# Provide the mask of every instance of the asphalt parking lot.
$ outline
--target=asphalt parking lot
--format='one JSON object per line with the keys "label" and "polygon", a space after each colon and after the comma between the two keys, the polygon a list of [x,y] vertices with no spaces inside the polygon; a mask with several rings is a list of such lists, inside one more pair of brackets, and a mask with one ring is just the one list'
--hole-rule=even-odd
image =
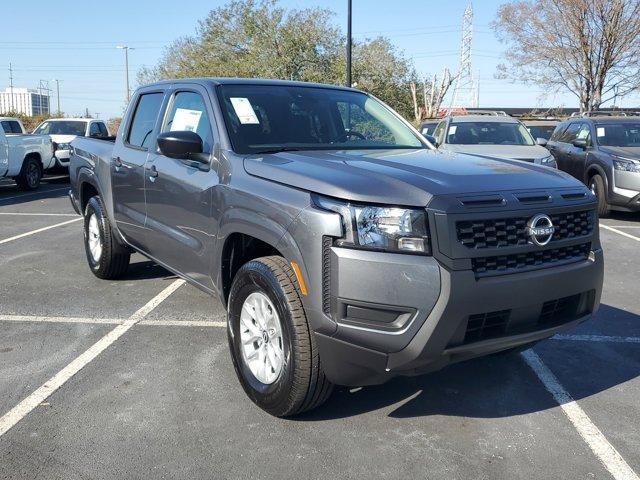
{"label": "asphalt parking lot", "polygon": [[496,356],[467,362],[424,377],[395,380],[381,387],[337,390],[325,406],[294,420],[273,419],[247,399],[236,379],[228,352],[222,305],[137,254],[127,277],[119,281],[100,281],[88,270],[82,243],[81,223],[66,198],[67,178],[49,178],[36,193],[19,192],[8,182],[0,182],[0,478],[23,479],[148,478],[368,478],[507,479],[524,478],[573,479],[596,478],[637,479],[640,472],[640,259],[640,215],[619,215],[601,222],[600,232],[606,259],[606,276],[601,308],[596,318],[563,336],[543,342],[523,355]]}

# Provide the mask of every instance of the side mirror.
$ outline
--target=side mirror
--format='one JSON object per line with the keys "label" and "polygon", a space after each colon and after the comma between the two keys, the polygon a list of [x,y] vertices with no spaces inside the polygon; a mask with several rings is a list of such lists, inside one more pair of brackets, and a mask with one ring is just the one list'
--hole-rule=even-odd
{"label": "side mirror", "polygon": [[436,139],[434,136],[427,134],[423,134],[424,138],[430,143],[434,145],[436,147],[438,147],[438,144]]}
{"label": "side mirror", "polygon": [[577,139],[572,142],[572,143],[575,147],[583,149],[583,150],[587,148],[588,144],[586,140],[584,139]]}
{"label": "side mirror", "polygon": [[540,137],[539,136],[536,140],[536,143],[537,145],[545,147],[547,145],[548,141],[547,139]]}
{"label": "side mirror", "polygon": [[197,133],[190,131],[172,131],[159,134],[157,138],[158,146],[161,154],[171,158],[186,160],[195,160],[204,163],[201,155],[203,152],[203,143],[201,138]]}

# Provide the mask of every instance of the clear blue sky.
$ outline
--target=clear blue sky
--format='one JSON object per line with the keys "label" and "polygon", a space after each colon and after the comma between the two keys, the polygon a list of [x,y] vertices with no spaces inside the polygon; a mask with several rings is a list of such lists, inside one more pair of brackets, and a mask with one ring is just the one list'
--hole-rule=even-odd
{"label": "clear blue sky", "polygon": [[[11,61],[14,68],[14,86],[37,88],[39,80],[49,80],[54,92],[52,107],[56,107],[54,78],[60,80],[61,109],[68,114],[76,115],[88,108],[92,114],[98,113],[102,119],[120,115],[124,102],[124,65],[123,52],[114,48],[119,44],[127,44],[135,48],[130,54],[131,79],[135,86],[135,73],[143,66],[153,66],[162,53],[164,47],[176,38],[193,33],[198,19],[204,18],[209,10],[226,2],[222,0],[191,0],[177,4],[154,0],[113,0],[106,2],[32,0],[28,2],[8,1],[2,7],[2,37],[0,41],[0,64],[4,73],[0,75],[0,89],[8,87],[8,66]],[[386,36],[413,61],[419,73],[430,75],[438,73],[446,66],[456,71],[461,33],[461,18],[468,0],[405,0],[399,1],[377,0],[353,0],[353,29],[355,38],[372,37],[380,34]],[[480,106],[530,106],[551,105],[578,106],[571,94],[546,95],[539,87],[514,84],[493,78],[503,49],[488,25],[494,19],[498,5],[507,0],[474,0],[474,14],[473,69],[480,74]],[[335,11],[335,22],[346,25],[346,0],[282,0],[283,5],[291,7],[323,6]],[[623,100],[622,105],[627,106],[640,103],[636,96]]]}

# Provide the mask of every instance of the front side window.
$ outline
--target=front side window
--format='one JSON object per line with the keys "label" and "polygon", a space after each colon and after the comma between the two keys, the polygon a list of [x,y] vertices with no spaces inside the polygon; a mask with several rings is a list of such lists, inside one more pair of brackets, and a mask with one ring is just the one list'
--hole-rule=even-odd
{"label": "front side window", "polygon": [[155,126],[156,122],[162,104],[164,93],[151,93],[147,94],[141,94],[135,110],[127,138],[127,142],[131,145],[143,148],[148,148],[151,142],[151,135]]}
{"label": "front side window", "polygon": [[596,136],[599,145],[617,147],[640,147],[640,122],[638,123],[621,123],[617,124],[613,123],[597,124],[596,127]]}
{"label": "front side window", "polygon": [[567,143],[572,143],[577,137],[578,133],[581,129],[581,124],[577,123],[572,123],[568,127],[563,133],[558,142]]}
{"label": "front side window", "polygon": [[203,141],[203,153],[211,153],[213,146],[213,139],[211,131],[211,125],[205,104],[201,95],[197,93],[185,91],[176,93],[168,113],[162,130],[163,132],[174,131],[191,131],[197,133]]}
{"label": "front side window", "polygon": [[468,145],[525,145],[529,146],[534,145],[534,141],[531,135],[523,125],[519,123],[503,122],[452,122],[449,127],[447,134],[447,143],[451,144]]}
{"label": "front side window", "polygon": [[563,134],[567,127],[567,124],[559,124],[553,131],[553,132],[550,139],[552,141],[559,141],[559,140]]}
{"label": "front side window", "polygon": [[411,129],[385,106],[365,93],[328,88],[275,85],[222,85],[217,89],[225,122],[235,153],[260,153],[285,150],[295,150],[425,148],[425,145]]}
{"label": "front side window", "polygon": [[82,121],[65,121],[60,120],[56,121],[46,121],[39,126],[34,132],[34,134],[55,135],[62,135],[85,136],[86,126],[86,122]]}

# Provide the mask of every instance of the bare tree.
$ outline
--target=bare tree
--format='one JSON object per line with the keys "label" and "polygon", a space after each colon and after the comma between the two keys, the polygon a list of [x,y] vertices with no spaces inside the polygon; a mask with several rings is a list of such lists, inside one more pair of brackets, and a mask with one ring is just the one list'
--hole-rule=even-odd
{"label": "bare tree", "polygon": [[640,0],[520,0],[503,5],[499,8],[497,20],[492,25],[498,36],[507,46],[506,57],[508,65],[499,65],[500,76],[520,82],[541,85],[556,91],[567,90],[579,99],[581,111],[596,110],[604,103],[618,96],[623,96],[640,87]]}
{"label": "bare tree", "polygon": [[445,68],[440,77],[434,75],[432,81],[428,82],[426,78],[422,83],[422,105],[419,104],[418,95],[418,87],[416,82],[410,82],[410,88],[412,97],[415,123],[418,124],[423,120],[427,118],[433,118],[437,116],[440,110],[441,105],[449,89],[456,77],[452,76],[449,70]]}

